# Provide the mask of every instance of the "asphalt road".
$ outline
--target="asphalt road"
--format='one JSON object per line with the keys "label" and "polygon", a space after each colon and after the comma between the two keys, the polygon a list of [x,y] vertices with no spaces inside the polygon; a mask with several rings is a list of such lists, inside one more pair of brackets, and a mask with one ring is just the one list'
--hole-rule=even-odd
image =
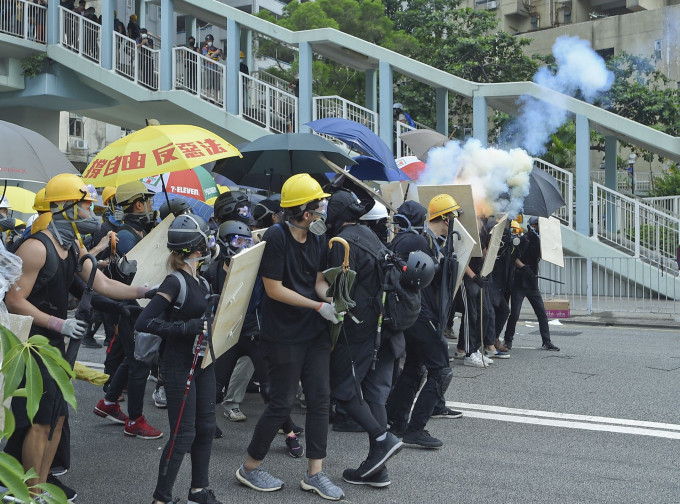
{"label": "asphalt road", "polygon": [[[344,467],[357,467],[368,451],[366,435],[330,432],[326,472],[345,490],[347,503],[463,503],[486,502],[521,503],[679,503],[680,431],[677,402],[680,367],[680,339],[676,330],[566,325],[552,328],[554,341],[563,351],[556,353],[539,350],[540,338],[535,327],[519,325],[511,359],[496,362],[487,369],[467,368],[459,360],[452,363],[455,376],[446,398],[467,414],[460,420],[430,420],[430,433],[444,441],[444,448],[434,451],[406,448],[388,464],[392,485],[385,489],[352,486],[340,480]],[[99,387],[77,381],[78,412],[71,415],[73,467],[62,479],[79,492],[76,503],[150,503],[161,451],[170,430],[165,412],[154,407],[151,399],[152,383],[148,382],[145,413],[150,423],[166,432],[162,440],[144,440],[125,437],[122,428],[93,415],[92,409],[102,395]],[[224,504],[233,502],[320,503],[320,497],[299,490],[299,483],[307,462],[289,458],[282,436],[274,442],[264,467],[287,483],[285,490],[267,495],[241,487],[233,476],[243,459],[255,422],[263,406],[259,394],[248,394],[242,408],[249,420],[233,424],[220,414],[217,420],[225,435],[214,442],[211,464],[211,486]],[[175,487],[175,496],[186,502],[191,468],[187,457]],[[79,360],[103,363],[104,350],[82,349]],[[292,419],[304,426],[304,412],[297,406]]]}

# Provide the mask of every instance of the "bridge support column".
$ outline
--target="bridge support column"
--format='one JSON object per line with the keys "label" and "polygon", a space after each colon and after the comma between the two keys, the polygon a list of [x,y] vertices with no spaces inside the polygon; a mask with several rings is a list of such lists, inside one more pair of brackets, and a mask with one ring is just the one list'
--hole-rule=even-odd
{"label": "bridge support column", "polygon": [[[605,185],[606,187],[615,191],[617,190],[617,138],[614,136],[605,136]],[[608,203],[605,215],[607,232],[616,232],[616,206],[612,203]]]}
{"label": "bridge support column", "polygon": [[590,203],[591,205],[590,190],[591,186],[590,179],[590,136],[589,121],[587,117],[578,113],[575,118],[576,126],[576,157],[575,190],[576,195],[575,200],[575,230],[581,234],[586,236],[590,236]]}
{"label": "bridge support column", "polygon": [[238,115],[239,111],[239,59],[241,32],[241,27],[234,19],[227,19],[227,37],[226,60],[226,108],[228,113],[234,115]]}
{"label": "bridge support column", "polygon": [[394,146],[394,135],[393,102],[393,71],[390,64],[380,60],[379,65],[379,135],[384,142],[389,146]]}
{"label": "bridge support column", "polygon": [[161,41],[160,64],[160,91],[167,91],[172,89],[172,63],[173,65],[172,51],[176,30],[176,26],[174,6],[174,0],[161,0]]}
{"label": "bridge support column", "polygon": [[103,0],[101,10],[101,20],[102,18],[100,44],[101,42],[101,64],[104,69],[111,70],[113,62],[113,27],[115,4],[114,0]]}
{"label": "bridge support column", "polygon": [[59,2],[48,2],[47,7],[47,25],[46,30],[47,44],[57,44],[59,41]]}
{"label": "bridge support column", "polygon": [[299,44],[299,85],[298,114],[297,125],[293,125],[295,131],[306,132],[311,132],[310,128],[303,125],[313,119],[313,94],[312,85],[313,81],[312,68],[312,59],[313,53],[311,44],[304,42]]}
{"label": "bridge support column", "polygon": [[486,147],[488,143],[488,114],[486,98],[483,96],[473,96],[473,137],[481,142],[482,145]]}
{"label": "bridge support column", "polygon": [[446,136],[449,136],[449,127],[448,118],[449,114],[448,99],[448,90],[444,88],[436,88],[436,128],[438,132]]}

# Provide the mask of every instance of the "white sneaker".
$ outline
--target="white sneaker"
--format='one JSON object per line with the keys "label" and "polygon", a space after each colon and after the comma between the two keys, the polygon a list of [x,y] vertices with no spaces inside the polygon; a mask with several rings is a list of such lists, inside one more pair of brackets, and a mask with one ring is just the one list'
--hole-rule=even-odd
{"label": "white sneaker", "polygon": [[484,363],[483,363],[479,354],[478,353],[474,353],[464,358],[463,363],[465,366],[478,367],[484,367]]}
{"label": "white sneaker", "polygon": [[482,355],[480,351],[478,350],[476,353],[480,359],[481,360],[482,360],[484,364],[489,365],[489,364],[493,364],[494,361],[490,358],[485,355]]}
{"label": "white sneaker", "polygon": [[234,408],[227,410],[224,414],[230,421],[237,422],[245,421],[246,420],[246,416],[242,413],[238,407],[234,407]]}
{"label": "white sneaker", "polygon": [[152,396],[154,403],[157,408],[163,409],[167,408],[167,401],[164,386],[160,386],[159,388],[154,390]]}

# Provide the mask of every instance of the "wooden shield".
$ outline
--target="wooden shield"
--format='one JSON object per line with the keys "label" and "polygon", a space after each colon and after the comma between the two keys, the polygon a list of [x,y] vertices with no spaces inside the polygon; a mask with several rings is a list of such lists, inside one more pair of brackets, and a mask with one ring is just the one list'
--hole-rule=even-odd
{"label": "wooden shield", "polygon": [[454,222],[454,231],[457,231],[460,235],[460,240],[455,234],[453,238],[454,242],[454,249],[456,253],[458,262],[458,272],[455,289],[451,295],[454,296],[461,284],[465,270],[471,257],[475,244],[474,240],[460,221],[456,220]]}
{"label": "wooden shield", "polygon": [[564,267],[564,259],[562,243],[561,225],[559,220],[552,216],[549,218],[539,217],[539,230],[540,238],[541,258],[546,261],[559,267]]}
{"label": "wooden shield", "polygon": [[480,275],[480,276],[485,277],[489,275],[493,270],[500,245],[503,232],[507,222],[507,212],[499,217],[498,221],[491,231],[489,244]]}
{"label": "wooden shield", "polygon": [[[217,308],[212,330],[215,358],[218,358],[238,342],[246,313],[258,272],[266,242],[261,242],[252,247],[244,250],[232,257],[227,273],[225,282]],[[210,352],[206,352],[202,365],[203,369],[213,361]]]}
{"label": "wooden shield", "polygon": [[389,201],[392,207],[397,208],[402,205],[405,201],[410,200],[419,202],[418,186],[415,182],[401,181],[391,182],[380,185],[380,190],[383,198]]}

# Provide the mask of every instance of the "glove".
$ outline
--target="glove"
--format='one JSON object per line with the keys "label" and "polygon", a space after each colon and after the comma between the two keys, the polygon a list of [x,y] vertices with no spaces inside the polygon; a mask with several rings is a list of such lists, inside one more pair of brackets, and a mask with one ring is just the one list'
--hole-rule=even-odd
{"label": "glove", "polygon": [[86,333],[88,326],[87,322],[76,319],[69,319],[65,320],[57,317],[51,316],[48,321],[48,329],[52,330],[72,339],[81,339]]}
{"label": "glove", "polygon": [[325,319],[329,321],[334,324],[340,323],[337,316],[338,315],[334,307],[329,303],[322,302],[319,306],[316,311]]}
{"label": "glove", "polygon": [[125,304],[97,294],[94,294],[91,302],[93,307],[97,310],[101,312],[109,312],[116,313],[125,317],[130,316],[130,312]]}
{"label": "glove", "polygon": [[478,286],[482,288],[486,285],[488,281],[486,277],[483,277],[478,274],[476,274],[473,278],[473,280]]}
{"label": "glove", "polygon": [[158,289],[156,288],[151,288],[151,289],[147,291],[144,295],[144,298],[148,299],[152,299],[156,294],[158,291]]}
{"label": "glove", "polygon": [[183,328],[182,328],[184,336],[194,336],[206,330],[207,330],[207,321],[201,318],[195,318],[197,319],[192,319],[183,323]]}

